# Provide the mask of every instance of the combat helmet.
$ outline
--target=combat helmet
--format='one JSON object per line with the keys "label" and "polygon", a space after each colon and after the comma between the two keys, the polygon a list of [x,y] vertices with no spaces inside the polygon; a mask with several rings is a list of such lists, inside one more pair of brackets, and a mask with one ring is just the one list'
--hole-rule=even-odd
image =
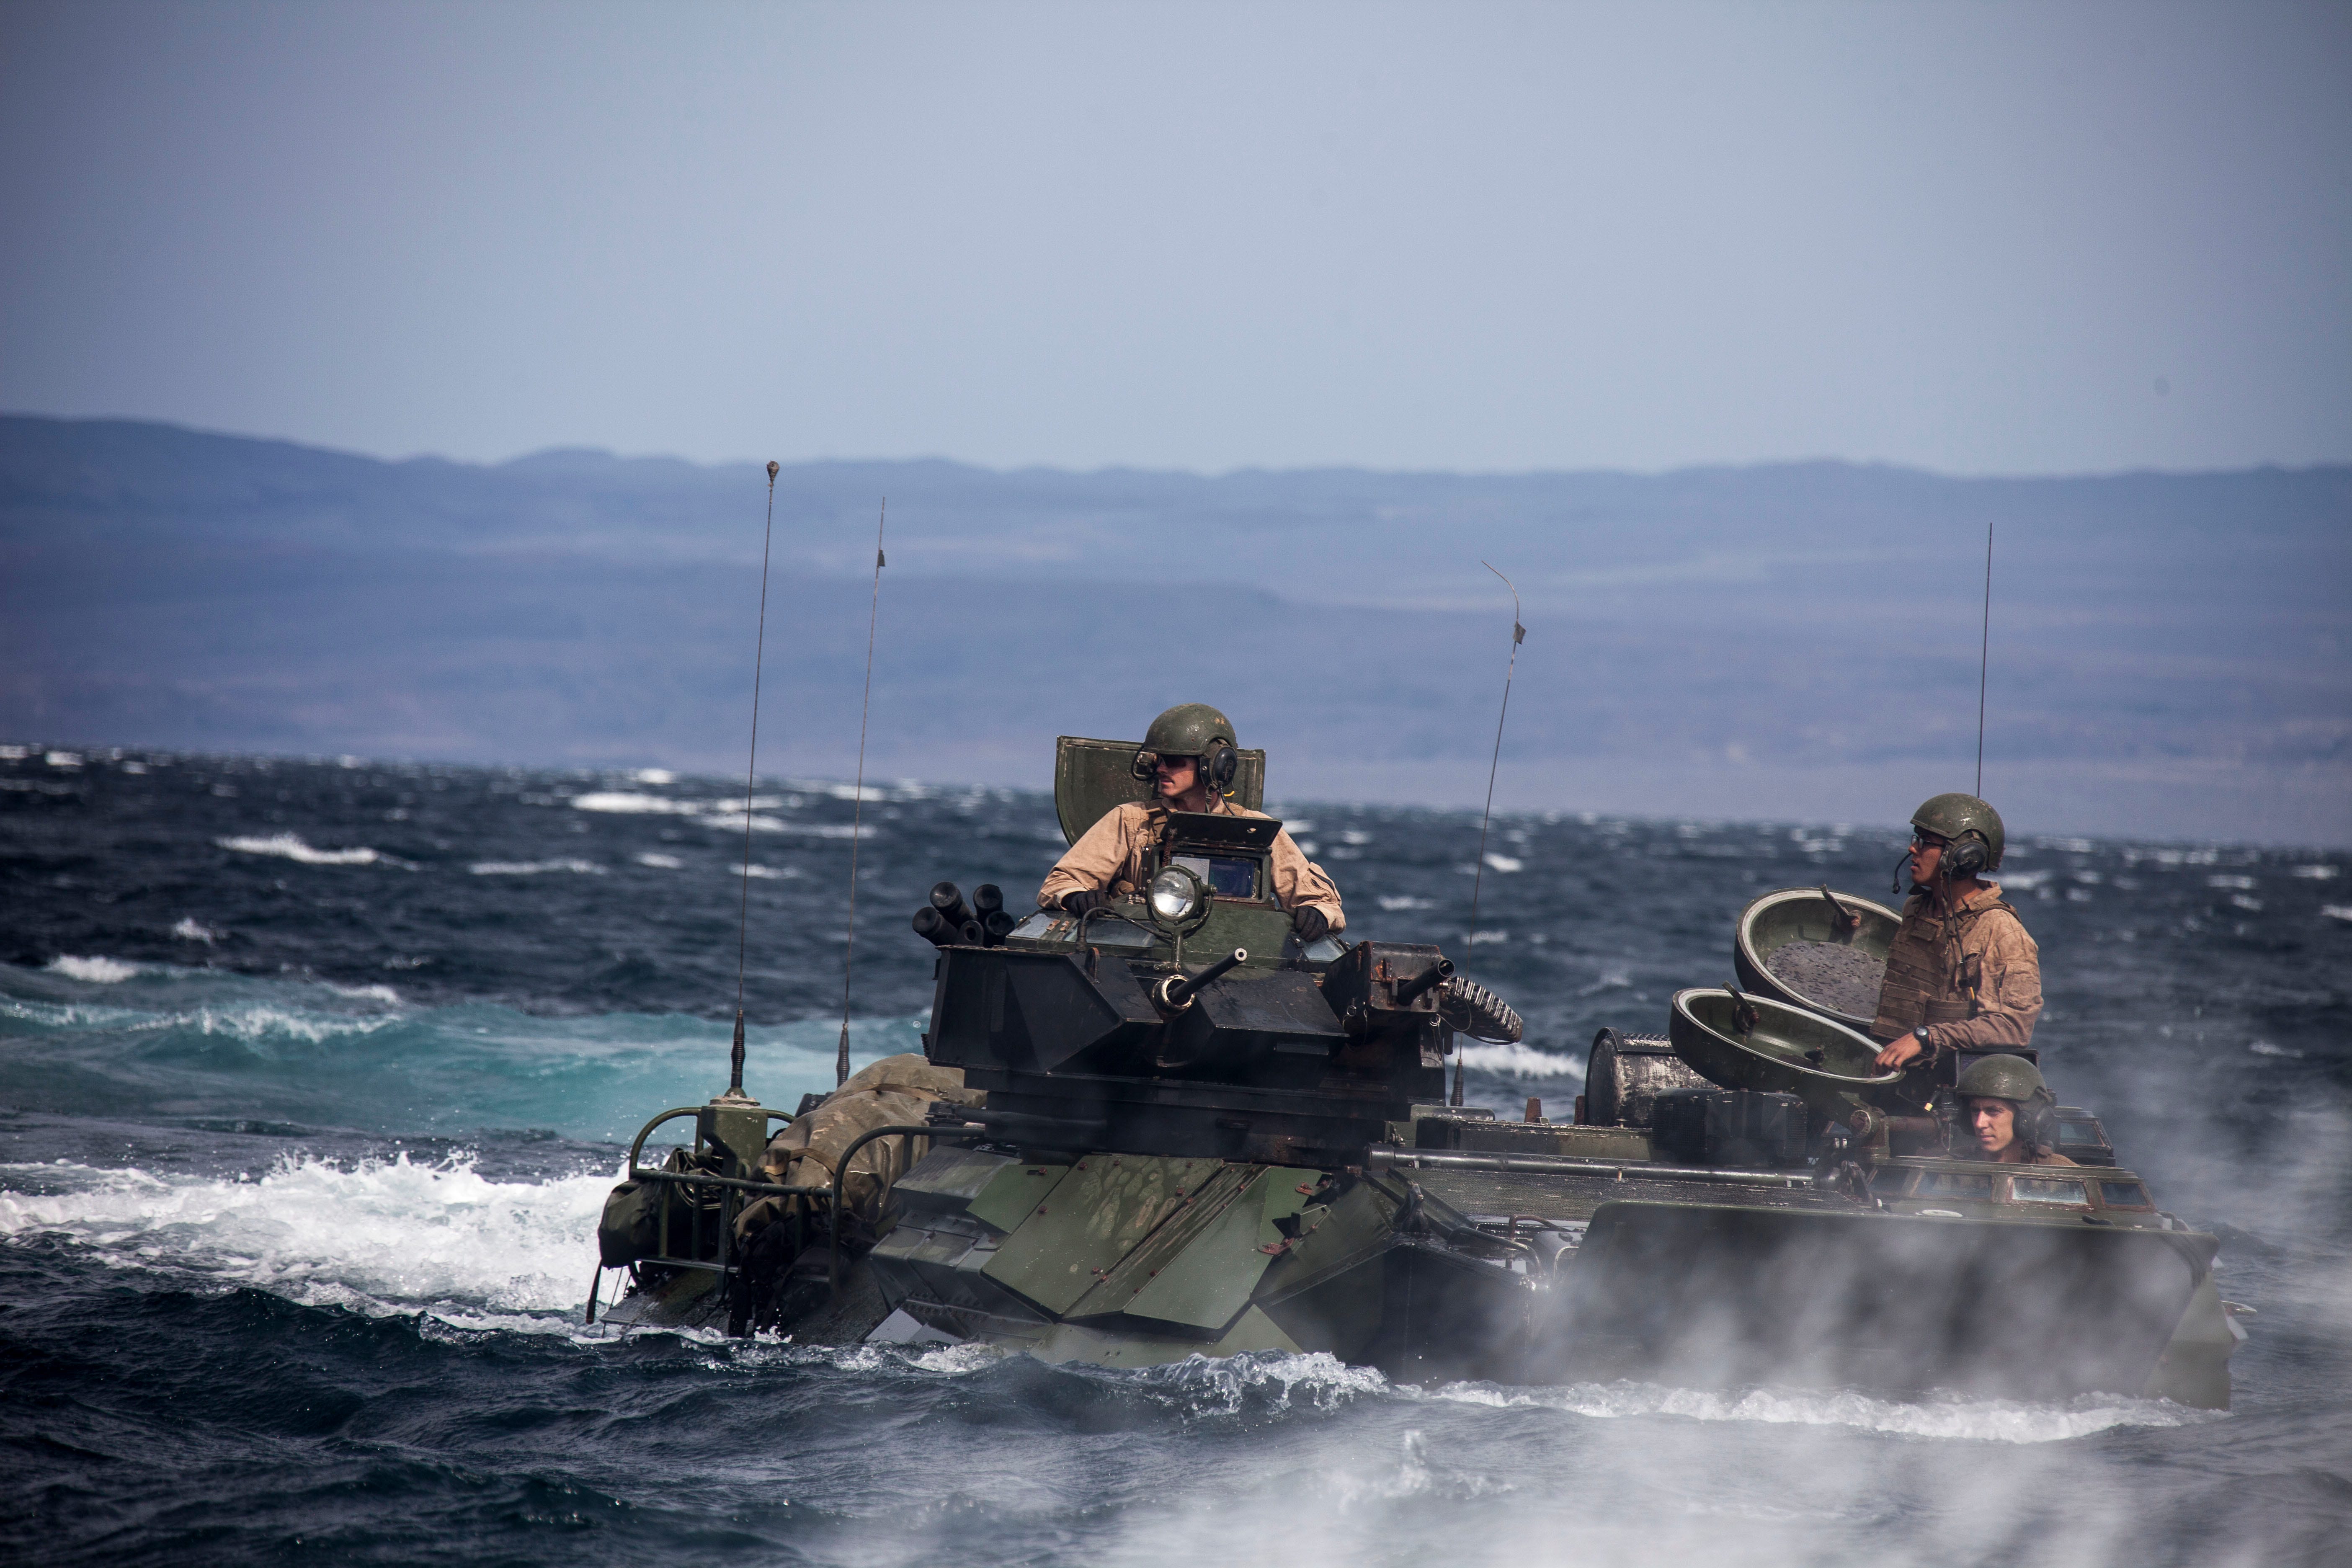
{"label": "combat helmet", "polygon": [[1222,796],[1233,795],[1240,762],[1234,725],[1219,710],[1203,703],[1182,703],[1166,710],[1152,721],[1132,767],[1136,778],[1149,781],[1160,756],[1198,758],[1204,780]]}
{"label": "combat helmet", "polygon": [[1946,839],[1954,847],[1947,851],[1941,871],[1956,878],[1997,868],[2002,861],[2006,836],[2000,816],[1987,802],[1968,794],[1948,793],[1932,797],[1920,805],[1909,820],[1914,828]]}
{"label": "combat helmet", "polygon": [[2036,1067],[2023,1058],[2004,1053],[1981,1057],[1960,1075],[1954,1088],[1960,1099],[1992,1098],[2022,1104],[2051,1094]]}

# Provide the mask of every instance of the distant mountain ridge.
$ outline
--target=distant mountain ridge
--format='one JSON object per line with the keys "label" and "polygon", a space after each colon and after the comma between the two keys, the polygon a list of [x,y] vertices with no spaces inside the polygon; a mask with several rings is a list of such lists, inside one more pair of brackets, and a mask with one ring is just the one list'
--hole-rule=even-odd
{"label": "distant mountain ridge", "polygon": [[[2054,479],[1963,479],[1832,462],[1630,474],[1000,472],[929,460],[792,464],[778,479],[768,722],[788,725],[794,772],[845,771],[854,747],[875,514],[887,496],[890,537],[874,700],[877,772],[1042,784],[1055,731],[1129,734],[1163,701],[1204,694],[1276,747],[1276,793],[1464,802],[1481,794],[1511,605],[1482,558],[1512,574],[1530,628],[1505,747],[1505,800],[1560,808],[1886,821],[1974,762],[1977,628],[1985,522],[1997,525],[1988,795],[2064,828],[2332,843],[2352,838],[2352,467]],[[100,742],[727,768],[740,765],[766,476],[758,467],[551,451],[494,466],[372,458],[148,424],[0,416],[0,734]]]}

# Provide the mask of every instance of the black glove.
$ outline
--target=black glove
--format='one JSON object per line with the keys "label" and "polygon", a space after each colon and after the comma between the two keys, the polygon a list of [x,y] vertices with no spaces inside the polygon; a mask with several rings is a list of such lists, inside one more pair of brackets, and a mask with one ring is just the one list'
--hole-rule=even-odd
{"label": "black glove", "polygon": [[1303,905],[1294,911],[1293,925],[1303,942],[1311,943],[1323,938],[1330,930],[1328,917],[1316,906]]}
{"label": "black glove", "polygon": [[1108,894],[1097,889],[1079,889],[1063,895],[1061,906],[1066,911],[1081,917],[1110,901]]}

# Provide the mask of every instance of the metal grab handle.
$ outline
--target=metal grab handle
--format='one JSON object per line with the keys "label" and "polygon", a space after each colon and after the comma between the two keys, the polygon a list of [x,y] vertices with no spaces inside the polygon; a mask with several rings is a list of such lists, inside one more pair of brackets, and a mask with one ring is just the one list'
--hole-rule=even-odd
{"label": "metal grab handle", "polygon": [[920,1136],[934,1139],[985,1136],[988,1130],[982,1126],[965,1126],[916,1124],[886,1126],[868,1131],[854,1140],[839,1158],[831,1192],[829,1279],[829,1294],[837,1300],[840,1289],[841,1256],[841,1221],[846,1180],[854,1156],[866,1143],[881,1138],[897,1135]]}

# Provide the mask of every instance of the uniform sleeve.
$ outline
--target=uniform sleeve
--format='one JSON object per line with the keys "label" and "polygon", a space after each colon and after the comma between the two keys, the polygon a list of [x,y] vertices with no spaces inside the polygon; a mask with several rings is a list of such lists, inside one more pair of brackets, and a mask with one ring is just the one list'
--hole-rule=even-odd
{"label": "uniform sleeve", "polygon": [[1346,923],[1340,896],[1335,884],[1320,867],[1307,859],[1286,829],[1278,832],[1273,845],[1272,868],[1275,892],[1285,909],[1295,910],[1304,905],[1317,908],[1325,916],[1331,932],[1342,931]]}
{"label": "uniform sleeve", "polygon": [[1143,816],[1139,807],[1123,805],[1101,816],[1059,859],[1042,883],[1036,899],[1040,909],[1057,909],[1064,894],[1081,889],[1108,890],[1128,861],[1133,849],[1134,823]]}
{"label": "uniform sleeve", "polygon": [[1985,920],[1985,942],[1979,952],[1964,962],[1976,971],[1978,1015],[1964,1021],[1927,1026],[1927,1039],[1939,1052],[1957,1048],[1994,1049],[2028,1047],[2043,1005],[2036,944],[2015,917],[1999,910]]}

